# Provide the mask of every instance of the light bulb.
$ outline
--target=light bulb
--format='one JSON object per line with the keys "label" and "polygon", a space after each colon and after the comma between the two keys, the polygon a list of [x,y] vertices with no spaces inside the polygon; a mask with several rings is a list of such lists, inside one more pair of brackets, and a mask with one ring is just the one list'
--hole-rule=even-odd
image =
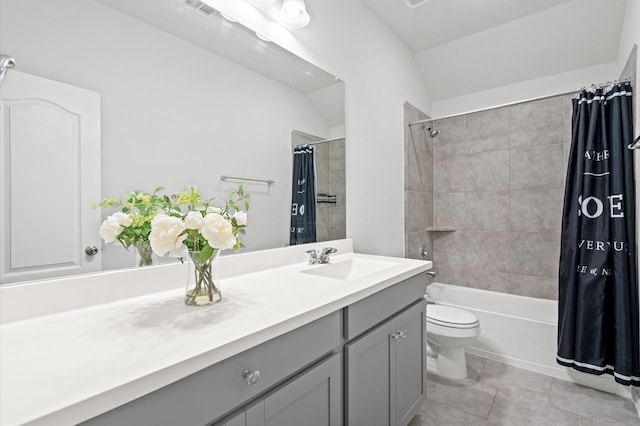
{"label": "light bulb", "polygon": [[275,3],[276,0],[248,0],[248,1],[256,6],[269,6]]}
{"label": "light bulb", "polygon": [[310,21],[310,17],[306,10],[306,7],[303,0],[284,0],[279,16],[280,22],[284,25],[291,28],[300,28],[306,26]]}

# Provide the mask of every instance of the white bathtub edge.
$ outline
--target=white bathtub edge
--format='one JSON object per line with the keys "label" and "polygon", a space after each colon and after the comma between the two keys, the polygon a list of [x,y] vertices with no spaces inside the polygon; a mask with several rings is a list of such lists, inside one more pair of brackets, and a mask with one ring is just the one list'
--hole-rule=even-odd
{"label": "white bathtub edge", "polygon": [[[632,394],[629,387],[618,384],[610,375],[595,376],[558,365],[555,360],[557,325],[557,301],[542,299],[440,283],[432,283],[427,288],[427,295],[432,302],[464,309],[475,314],[480,321],[481,334],[476,342],[465,349],[468,353],[559,379],[586,386],[631,399],[637,407],[640,415],[640,392]],[[527,334],[527,339],[523,341],[520,336]]]}

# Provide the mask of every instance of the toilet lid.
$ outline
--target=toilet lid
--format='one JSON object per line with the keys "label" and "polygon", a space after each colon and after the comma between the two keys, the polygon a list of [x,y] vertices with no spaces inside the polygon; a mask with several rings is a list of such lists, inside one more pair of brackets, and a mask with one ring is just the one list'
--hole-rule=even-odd
{"label": "toilet lid", "polygon": [[476,326],[479,322],[477,317],[470,312],[460,309],[448,306],[432,304],[427,304],[427,322],[447,327],[462,328],[470,328]]}

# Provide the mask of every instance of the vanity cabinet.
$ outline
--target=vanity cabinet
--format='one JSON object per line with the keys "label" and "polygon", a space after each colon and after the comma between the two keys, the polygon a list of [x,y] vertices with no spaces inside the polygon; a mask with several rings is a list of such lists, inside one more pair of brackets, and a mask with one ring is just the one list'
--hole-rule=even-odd
{"label": "vanity cabinet", "polygon": [[87,421],[83,425],[190,426],[302,426],[388,426],[407,425],[426,397],[425,318],[425,277],[421,274],[395,284],[328,315],[210,366],[193,374]]}
{"label": "vanity cabinet", "polygon": [[[416,276],[369,298],[362,301],[362,305],[355,304],[347,309],[347,333],[359,333],[366,323],[359,320],[363,316],[373,320],[388,316],[390,311],[399,310],[380,323],[368,322],[376,325],[345,345],[345,407],[346,413],[345,417],[349,426],[404,426],[409,423],[426,398],[426,360],[425,356],[426,334],[426,304],[423,298],[425,281],[423,276]],[[359,318],[353,323],[349,325],[349,317]]]}
{"label": "vanity cabinet", "polygon": [[[298,328],[215,364],[162,388],[87,421],[83,425],[100,425],[173,426],[177,425],[192,426],[202,426],[211,424],[235,409],[242,408],[258,398],[270,410],[279,405],[285,407],[284,402],[292,389],[300,390],[317,376],[316,370],[329,371],[322,365],[334,365],[328,361],[320,362],[331,355],[338,354],[341,341],[341,315],[338,311]],[[324,383],[332,393],[331,401],[341,397],[340,389],[335,388],[336,376]],[[306,401],[291,401],[290,407],[294,410]],[[334,404],[329,407],[339,415],[341,411],[340,406]],[[235,426],[239,420],[234,419],[223,422]],[[274,423],[259,423],[251,421],[248,425]],[[273,389],[279,389],[277,394],[271,394]],[[338,370],[331,373],[341,376]],[[279,388],[283,382],[287,386]],[[336,423],[325,423],[332,426]]]}

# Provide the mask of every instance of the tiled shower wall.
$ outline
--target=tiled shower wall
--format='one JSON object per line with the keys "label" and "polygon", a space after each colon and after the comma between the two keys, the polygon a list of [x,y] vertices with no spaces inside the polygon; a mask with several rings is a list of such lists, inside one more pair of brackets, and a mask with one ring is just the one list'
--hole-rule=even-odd
{"label": "tiled shower wall", "polygon": [[554,97],[438,120],[432,126],[441,132],[433,141],[433,226],[453,226],[457,231],[432,232],[434,269],[438,272],[438,282],[548,299],[557,299],[557,279],[565,173],[570,140],[571,118],[571,94]]}
{"label": "tiled shower wall", "polygon": [[[329,142],[314,145],[315,153],[314,157],[316,165],[316,188],[317,194],[324,194],[335,195],[336,203],[316,203],[316,241],[326,241],[346,238],[346,218],[345,139],[336,139]],[[319,137],[296,130],[292,132],[292,149],[299,145],[309,144],[323,139]]]}
{"label": "tiled shower wall", "polygon": [[322,200],[321,194],[335,195],[336,203],[324,203],[318,200],[317,207],[317,223],[316,227],[317,241],[325,241],[337,239],[342,239],[346,237],[345,178],[345,139],[315,145],[315,149],[317,188],[318,199]]}

